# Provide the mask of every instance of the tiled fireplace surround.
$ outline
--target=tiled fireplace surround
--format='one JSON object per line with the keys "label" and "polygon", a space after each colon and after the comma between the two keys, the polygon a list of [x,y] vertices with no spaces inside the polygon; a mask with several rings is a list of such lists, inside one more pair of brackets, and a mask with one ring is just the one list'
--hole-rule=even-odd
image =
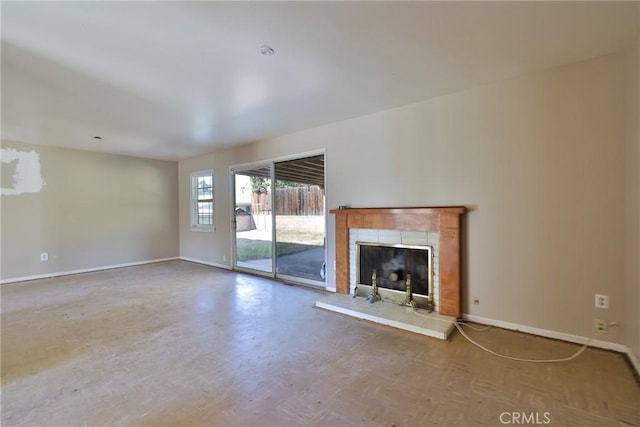
{"label": "tiled fireplace surround", "polygon": [[439,232],[433,232],[406,230],[389,230],[367,229],[353,228],[349,230],[349,281],[350,289],[349,294],[353,293],[357,280],[357,257],[356,252],[357,242],[362,242],[386,244],[392,245],[397,244],[409,245],[430,246],[433,248],[433,293],[434,311],[439,312]]}
{"label": "tiled fireplace surround", "polygon": [[454,317],[460,317],[461,274],[460,263],[461,241],[461,216],[467,210],[462,206],[448,207],[394,208],[355,208],[331,210],[336,216],[336,289],[338,293],[347,294],[351,292],[355,283],[355,241],[364,241],[380,243],[430,245],[434,250],[434,297],[437,313]]}

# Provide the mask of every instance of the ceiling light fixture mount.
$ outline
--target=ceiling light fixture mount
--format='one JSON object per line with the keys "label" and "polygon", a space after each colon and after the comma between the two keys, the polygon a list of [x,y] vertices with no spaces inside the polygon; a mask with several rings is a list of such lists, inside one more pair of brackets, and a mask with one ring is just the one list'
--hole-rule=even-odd
{"label": "ceiling light fixture mount", "polygon": [[273,48],[267,45],[262,45],[260,48],[260,53],[265,56],[270,56],[274,55],[275,52]]}

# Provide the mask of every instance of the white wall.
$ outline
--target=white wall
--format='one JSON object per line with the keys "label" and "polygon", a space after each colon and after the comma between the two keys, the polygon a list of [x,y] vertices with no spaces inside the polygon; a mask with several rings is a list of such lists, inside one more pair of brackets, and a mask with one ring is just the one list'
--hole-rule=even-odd
{"label": "white wall", "polygon": [[[625,262],[625,248],[638,242],[625,237],[631,222],[627,195],[639,186],[624,168],[637,167],[637,162],[626,162],[627,151],[637,149],[637,136],[628,135],[639,119],[629,114],[631,80],[638,78],[630,69],[629,53],[625,52],[571,65],[305,131],[191,159],[180,162],[180,255],[218,263],[230,258],[230,207],[228,165],[327,148],[327,207],[349,204],[357,207],[467,205],[470,209],[466,219],[465,281],[463,311],[473,315],[583,336],[591,336],[594,317],[604,317],[623,324],[602,339],[627,344],[640,330],[640,323],[629,324],[627,296],[639,286],[628,276],[633,269]],[[217,231],[208,235],[189,231],[188,173],[212,167],[216,169]],[[334,287],[333,261],[335,257],[333,216],[329,216],[328,242],[329,264],[328,287]],[[594,308],[594,293],[609,294],[612,308],[605,312]],[[470,305],[473,296],[479,298],[480,305]]]}
{"label": "white wall", "polygon": [[624,331],[626,332],[626,342],[640,362],[640,123],[638,119],[640,115],[640,37],[638,46],[629,52],[627,59],[629,77],[625,80],[629,81],[628,117],[626,154],[625,155],[626,187],[625,191],[626,211],[625,233],[626,241],[625,251],[626,255],[626,280],[625,284],[626,318]]}
{"label": "white wall", "polygon": [[[178,212],[177,163],[51,147],[47,147],[2,141],[1,246],[1,277],[3,281],[26,277],[46,275],[175,257],[178,257]],[[42,252],[50,254],[47,262],[39,261]]]}

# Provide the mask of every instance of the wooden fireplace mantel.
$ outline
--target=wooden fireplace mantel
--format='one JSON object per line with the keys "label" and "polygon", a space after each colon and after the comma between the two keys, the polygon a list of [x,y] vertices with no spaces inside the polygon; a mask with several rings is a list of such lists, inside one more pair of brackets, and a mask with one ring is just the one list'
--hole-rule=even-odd
{"label": "wooden fireplace mantel", "polygon": [[459,318],[461,314],[460,302],[461,290],[461,233],[460,229],[461,217],[467,210],[464,206],[446,207],[388,208],[358,208],[334,209],[329,212],[335,214],[336,252],[336,292],[344,294],[349,294],[349,228],[408,230],[434,232],[439,232],[439,313]]}

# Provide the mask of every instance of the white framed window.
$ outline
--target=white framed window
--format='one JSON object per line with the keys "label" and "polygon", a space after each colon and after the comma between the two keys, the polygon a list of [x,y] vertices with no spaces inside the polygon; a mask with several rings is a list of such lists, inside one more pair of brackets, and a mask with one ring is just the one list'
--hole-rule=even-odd
{"label": "white framed window", "polygon": [[195,172],[191,174],[191,229],[197,231],[214,231],[215,227],[214,216],[214,178],[213,170],[204,170],[206,171]]}

